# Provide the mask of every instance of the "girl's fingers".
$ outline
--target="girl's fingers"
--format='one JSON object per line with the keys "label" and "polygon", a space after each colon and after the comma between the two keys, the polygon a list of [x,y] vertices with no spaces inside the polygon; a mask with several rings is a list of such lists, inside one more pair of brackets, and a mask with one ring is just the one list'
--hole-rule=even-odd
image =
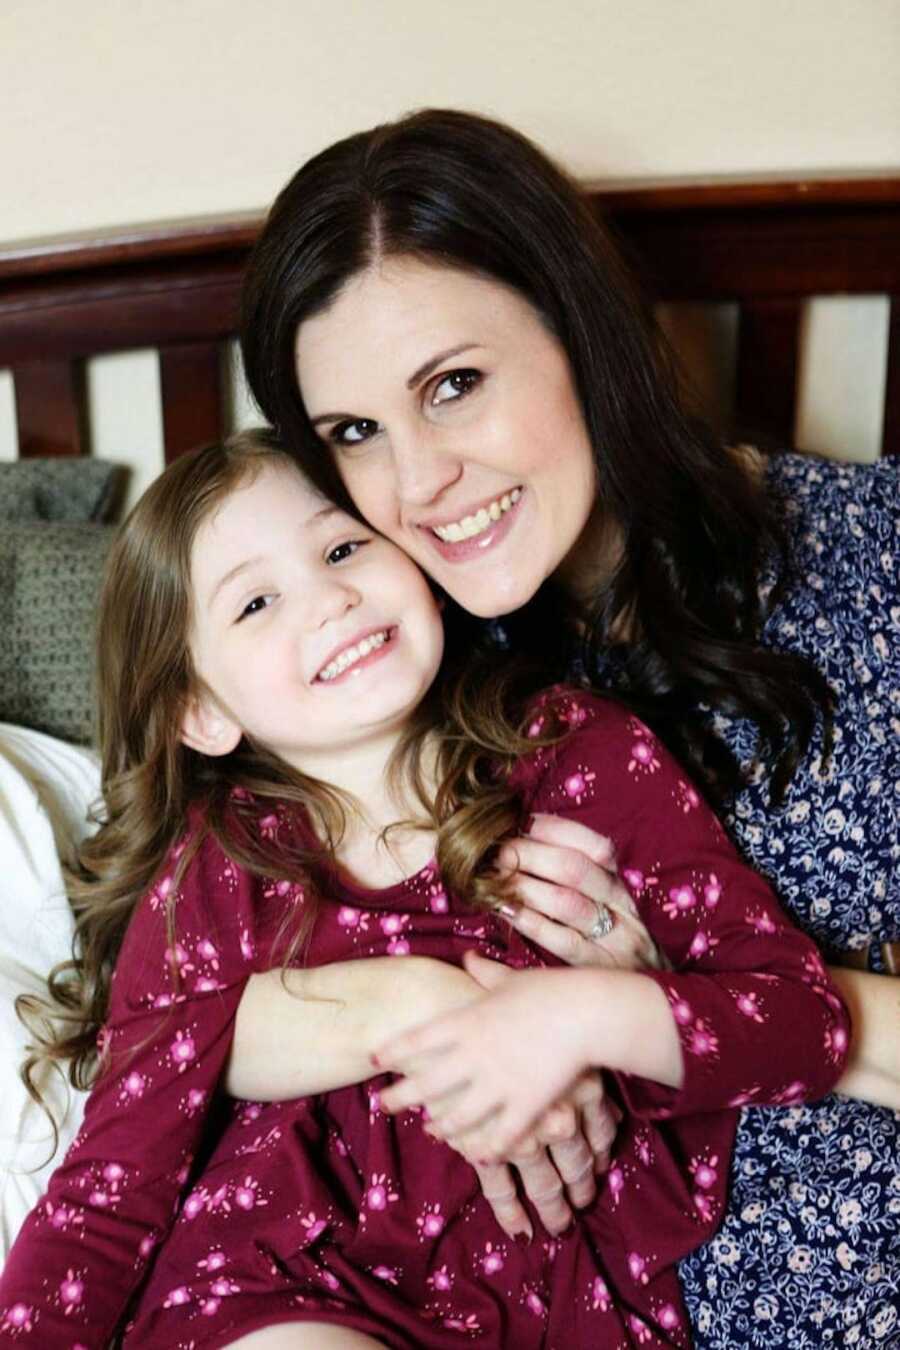
{"label": "girl's fingers", "polygon": [[405,1072],[410,1063],[421,1056],[444,1055],[451,1048],[452,1036],[445,1017],[440,1017],[402,1033],[379,1047],[371,1056],[372,1065],[380,1071]]}
{"label": "girl's fingers", "polygon": [[511,970],[501,962],[492,960],[482,955],[473,949],[465,951],[463,958],[463,964],[466,971],[482,988],[489,991],[497,988],[511,976]]}
{"label": "girl's fingers", "polygon": [[387,1114],[392,1114],[427,1103],[430,1116],[436,1117],[437,1105],[468,1087],[468,1081],[451,1064],[444,1062],[402,1077],[382,1090],[379,1095],[380,1109]]}

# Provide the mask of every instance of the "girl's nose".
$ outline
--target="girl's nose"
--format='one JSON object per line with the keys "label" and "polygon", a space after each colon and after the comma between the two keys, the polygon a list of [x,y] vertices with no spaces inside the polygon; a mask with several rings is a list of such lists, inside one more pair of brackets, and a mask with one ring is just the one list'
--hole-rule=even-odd
{"label": "girl's nose", "polygon": [[341,618],[359,604],[361,597],[359,592],[336,574],[321,579],[311,586],[308,596],[308,610],[310,627],[318,629]]}

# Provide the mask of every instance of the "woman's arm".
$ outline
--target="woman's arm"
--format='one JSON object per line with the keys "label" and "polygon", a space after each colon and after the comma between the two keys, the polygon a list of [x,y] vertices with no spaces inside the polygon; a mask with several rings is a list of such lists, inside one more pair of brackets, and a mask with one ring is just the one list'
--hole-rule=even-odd
{"label": "woman's arm", "polygon": [[829,967],[830,977],[841,992],[850,1012],[853,1029],[847,1066],[835,1089],[841,1094],[900,1111],[900,978],[838,967]]}
{"label": "woman's arm", "polygon": [[365,1081],[373,1075],[371,1056],[376,1046],[411,1026],[462,1006],[483,994],[481,987],[461,968],[432,958],[411,956],[402,958],[388,956],[354,960],[305,969],[277,969],[255,975],[248,981],[238,1009],[233,1044],[223,1083],[229,1095],[261,1101],[279,1101],[312,1095]]}

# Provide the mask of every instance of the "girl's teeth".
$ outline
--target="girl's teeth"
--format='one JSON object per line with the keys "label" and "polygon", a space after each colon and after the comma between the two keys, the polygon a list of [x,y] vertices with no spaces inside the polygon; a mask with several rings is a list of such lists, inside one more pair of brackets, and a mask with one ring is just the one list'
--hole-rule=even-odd
{"label": "girl's teeth", "polygon": [[443,526],[434,527],[434,532],[443,542],[458,542],[475,536],[483,532],[496,521],[518,501],[521,495],[521,488],[516,488],[511,492],[492,502],[486,508],[482,508],[474,515],[464,517],[459,521]]}
{"label": "girl's teeth", "polygon": [[349,667],[383,645],[388,639],[389,634],[387,630],[374,634],[362,640],[359,644],[344,651],[332,662],[320,672],[318,679],[326,682],[333,679]]}

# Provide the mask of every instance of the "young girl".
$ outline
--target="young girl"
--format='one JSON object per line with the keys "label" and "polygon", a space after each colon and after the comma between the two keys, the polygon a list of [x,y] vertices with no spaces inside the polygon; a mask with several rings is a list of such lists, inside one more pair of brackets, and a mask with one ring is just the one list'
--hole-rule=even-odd
{"label": "young girl", "polygon": [[[0,1341],[70,1349],[106,1346],[128,1315],[121,1344],[143,1350],[232,1346],[447,1347],[465,1340],[488,1347],[688,1345],[673,1264],[712,1232],[721,1212],[738,1104],[797,1101],[827,1092],[845,1061],[849,1021],[811,942],[788,925],[765,884],[738,861],[714,818],[650,732],[615,704],[547,683],[538,663],[493,659],[472,637],[466,662],[443,661],[442,613],[421,572],[400,550],[319,497],[279,448],[260,436],[179,459],[148,491],[118,537],[104,591],[99,645],[105,822],[81,855],[86,875],[75,891],[81,950],[70,977],[53,981],[71,1031],[52,1047],[87,1072],[96,1038],[100,1065],[82,1130],[14,1246],[0,1284]],[[558,812],[610,835],[642,918],[673,968],[661,973],[549,967],[496,913],[495,846],[532,812]],[[306,1096],[276,1104],[217,1101],[242,993],[253,972],[303,966],[305,995],[328,998],[327,963],[359,957],[393,958],[400,1007],[381,1025],[346,1028],[358,1040],[329,1066],[310,1043]],[[605,1067],[626,1110],[604,1192],[559,1240],[505,1242],[468,1162],[434,1135],[454,1135],[476,1160],[495,1158],[586,1070]],[[439,969],[458,981],[442,1006],[484,1013],[481,1040],[449,1034],[440,1072],[425,1044],[422,1075],[400,1040],[390,1053],[411,1074],[394,1085],[369,1075],[368,1052],[442,1009],[427,993]],[[473,981],[456,967],[470,951],[513,968],[481,976],[499,987],[474,1002]],[[525,617],[540,651],[553,616],[536,605]],[[403,1099],[436,1098],[435,1126]]]}

